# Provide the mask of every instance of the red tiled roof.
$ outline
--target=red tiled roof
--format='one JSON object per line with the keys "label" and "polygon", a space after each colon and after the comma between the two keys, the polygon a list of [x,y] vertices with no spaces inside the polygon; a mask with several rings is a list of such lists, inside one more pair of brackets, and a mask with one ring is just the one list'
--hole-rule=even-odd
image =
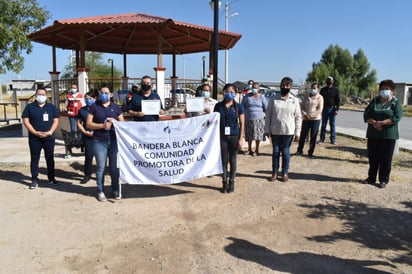
{"label": "red tiled roof", "polygon": [[[50,26],[29,35],[29,39],[33,41],[65,49],[79,50],[83,47],[81,41],[84,41],[84,50],[89,51],[112,53],[141,54],[153,54],[157,53],[170,54],[174,53],[179,54],[210,51],[213,37],[213,28],[177,21],[162,17],[136,13],[129,13],[127,14],[96,16],[72,19],[57,20]],[[233,47],[241,37],[241,34],[223,31],[219,31],[219,49],[229,49]]]}

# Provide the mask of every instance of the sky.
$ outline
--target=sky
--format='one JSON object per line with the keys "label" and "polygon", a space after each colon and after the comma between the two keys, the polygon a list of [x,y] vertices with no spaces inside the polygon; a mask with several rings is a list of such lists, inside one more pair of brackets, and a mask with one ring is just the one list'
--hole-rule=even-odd
{"label": "sky", "polygon": [[[391,79],[397,82],[412,82],[412,26],[410,14],[412,7],[412,0],[290,0],[286,1],[274,0],[228,0],[229,10],[228,26],[229,31],[241,34],[243,38],[229,51],[229,82],[253,80],[262,82],[267,81],[278,81],[285,76],[289,76],[298,84],[304,82],[314,63],[319,62],[322,54],[330,45],[337,45],[350,51],[353,56],[361,48],[370,62],[370,68],[377,71],[378,80]],[[169,18],[178,21],[213,27],[213,12],[209,5],[209,0],[120,0],[112,1],[90,0],[72,0],[68,1],[52,0],[38,0],[38,3],[51,13],[51,18],[44,27],[52,25],[54,20],[69,19],[92,16],[121,14],[134,12]],[[49,72],[52,68],[52,47],[33,42],[34,49],[30,55],[25,55],[25,69],[18,74],[11,72],[0,76],[3,85],[14,79],[27,79],[50,80]],[[209,58],[208,52],[177,56],[176,73],[179,78],[200,79],[202,75],[202,56]],[[137,56],[128,56],[128,77],[138,78],[144,75],[156,76],[153,68],[157,66],[156,55]],[[69,61],[70,51],[57,49],[57,69],[62,72]],[[224,51],[219,51],[219,78],[225,79],[225,58]],[[163,65],[166,69],[165,77],[172,76],[171,55],[163,55]],[[120,70],[123,68],[122,55],[104,54],[104,58],[114,58],[114,66]],[[225,30],[225,14],[224,7],[227,0],[223,0],[219,16],[219,29]]]}

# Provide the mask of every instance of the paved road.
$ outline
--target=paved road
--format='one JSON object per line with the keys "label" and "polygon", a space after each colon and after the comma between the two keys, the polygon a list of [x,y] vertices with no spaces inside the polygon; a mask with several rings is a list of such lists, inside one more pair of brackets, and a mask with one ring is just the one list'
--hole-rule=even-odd
{"label": "paved road", "polygon": [[[363,119],[363,111],[352,111],[340,110],[337,119],[337,126],[347,128],[353,128],[362,130],[366,132],[367,125]],[[402,117],[399,126],[400,138],[412,141],[412,117]]]}
{"label": "paved road", "polygon": [[[366,138],[366,132],[367,124],[363,122],[363,111],[350,111],[340,110],[337,119],[337,124],[336,129],[338,133],[342,134],[356,137],[361,138]],[[399,128],[400,132],[400,138],[397,143],[400,148],[412,151],[412,117],[402,117]]]}

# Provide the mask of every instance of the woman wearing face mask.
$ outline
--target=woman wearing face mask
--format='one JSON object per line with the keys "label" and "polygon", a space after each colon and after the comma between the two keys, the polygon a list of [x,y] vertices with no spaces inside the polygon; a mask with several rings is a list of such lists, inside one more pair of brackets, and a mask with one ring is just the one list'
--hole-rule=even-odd
{"label": "woman wearing face mask", "polygon": [[401,104],[393,94],[395,87],[393,80],[383,80],[379,85],[380,95],[374,98],[366,108],[364,114],[364,121],[368,123],[367,132],[367,147],[369,162],[368,178],[366,179],[366,183],[374,185],[378,175],[379,182],[378,187],[385,188],[389,181],[392,161],[396,140],[399,139],[399,135],[398,124],[403,114]]}
{"label": "woman wearing face mask", "polygon": [[[220,135],[221,155],[223,171],[222,178],[222,185],[223,183],[222,192],[225,193],[229,193],[234,191],[234,187],[237,165],[237,149],[242,146],[244,135],[244,113],[243,106],[235,101],[236,87],[232,84],[226,84],[223,89],[224,93],[224,100],[216,104],[214,108],[214,112],[220,112]],[[228,172],[228,163],[230,167]]]}
{"label": "woman wearing face mask", "polygon": [[93,140],[93,130],[86,126],[88,114],[91,106],[95,103],[97,96],[97,92],[93,90],[86,93],[85,96],[85,101],[86,105],[80,109],[77,121],[77,126],[82,135],[82,139],[84,147],[85,156],[84,165],[84,177],[80,183],[83,184],[87,183],[90,179],[92,172],[92,165],[94,154],[93,145],[94,147]]}
{"label": "woman wearing face mask", "polygon": [[214,106],[216,105],[218,101],[210,97],[211,93],[211,87],[210,85],[205,83],[198,87],[196,91],[195,97],[203,97],[204,99],[204,110],[201,112],[193,112],[187,113],[187,117],[193,117],[209,113],[213,111],[214,110]]}
{"label": "woman wearing face mask", "polygon": [[[254,82],[251,92],[247,94],[243,97],[242,104],[244,108],[245,112],[245,119],[246,123],[245,128],[245,139],[248,143],[248,152],[251,156],[259,155],[259,146],[261,141],[264,141],[264,130],[265,122],[264,118],[267,107],[267,102],[266,98],[259,93],[260,85],[256,82]],[[255,152],[252,151],[252,142],[255,141]]]}
{"label": "woman wearing face mask", "polygon": [[292,86],[293,80],[288,77],[284,77],[281,81],[280,86],[281,90],[281,94],[274,97],[269,101],[265,119],[265,134],[271,137],[273,146],[272,161],[272,176],[269,181],[274,181],[278,179],[280,168],[280,155],[282,155],[282,163],[281,178],[283,182],[287,182],[289,178],[288,174],[290,163],[290,147],[295,135],[295,141],[299,141],[302,119],[300,106],[298,98],[290,94],[290,90]]}
{"label": "woman wearing face mask", "polygon": [[317,136],[318,134],[323,108],[323,96],[319,94],[319,86],[317,82],[311,84],[311,89],[307,95],[303,99],[301,103],[301,108],[303,119],[302,126],[299,143],[297,150],[296,155],[302,155],[306,139],[310,130],[310,146],[308,152],[308,156],[312,158],[315,149]]}
{"label": "woman wearing face mask", "polygon": [[109,167],[111,179],[111,186],[114,198],[117,200],[121,199],[121,195],[119,185],[119,170],[117,166],[117,151],[118,151],[115,131],[113,127],[113,119],[120,121],[125,121],[120,106],[110,100],[112,93],[108,87],[102,87],[99,94],[99,99],[96,103],[91,105],[87,119],[87,127],[93,130],[93,136],[94,152],[96,160],[96,178],[98,190],[97,199],[102,202],[107,200],[104,191],[104,180],[107,158],[109,159]]}
{"label": "woman wearing face mask", "polygon": [[39,162],[42,148],[43,149],[47,167],[47,174],[49,185],[56,186],[60,184],[55,179],[55,164],[54,157],[55,137],[54,133],[58,126],[59,122],[59,114],[56,108],[53,104],[47,102],[47,91],[43,88],[38,88],[36,91],[36,101],[27,105],[22,114],[23,123],[30,135],[28,136],[31,160],[30,162],[31,176],[31,180],[30,189],[34,189],[38,187],[39,181],[38,177],[39,171]]}

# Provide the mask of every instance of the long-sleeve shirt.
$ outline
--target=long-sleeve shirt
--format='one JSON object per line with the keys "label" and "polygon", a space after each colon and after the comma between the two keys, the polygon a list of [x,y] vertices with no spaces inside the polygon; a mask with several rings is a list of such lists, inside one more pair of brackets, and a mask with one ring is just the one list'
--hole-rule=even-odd
{"label": "long-sleeve shirt", "polygon": [[330,88],[326,86],[327,87],[323,87],[320,91],[320,95],[322,95],[324,100],[324,110],[326,111],[327,108],[331,108],[332,107],[335,111],[339,111],[340,103],[340,99],[339,90],[335,87],[330,87]]}
{"label": "long-sleeve shirt", "polygon": [[364,120],[366,123],[368,119],[371,118],[377,121],[382,121],[387,119],[391,119],[393,123],[392,125],[385,125],[381,131],[375,128],[370,124],[368,124],[366,137],[374,139],[399,139],[399,135],[398,124],[403,114],[401,103],[399,101],[396,97],[392,97],[389,101],[383,104],[381,103],[380,96],[376,96],[370,103],[366,108],[364,114]]}
{"label": "long-sleeve shirt", "polygon": [[288,98],[284,99],[279,95],[277,95],[269,101],[268,106],[266,113],[265,120],[265,133],[269,133],[272,135],[291,135],[300,136],[301,127],[302,123],[302,118],[299,100],[294,95],[289,94]]}
{"label": "long-sleeve shirt", "polygon": [[309,95],[308,95],[304,97],[301,103],[301,107],[302,115],[304,120],[319,120],[321,119],[324,103],[323,97],[318,93],[310,97]]}

